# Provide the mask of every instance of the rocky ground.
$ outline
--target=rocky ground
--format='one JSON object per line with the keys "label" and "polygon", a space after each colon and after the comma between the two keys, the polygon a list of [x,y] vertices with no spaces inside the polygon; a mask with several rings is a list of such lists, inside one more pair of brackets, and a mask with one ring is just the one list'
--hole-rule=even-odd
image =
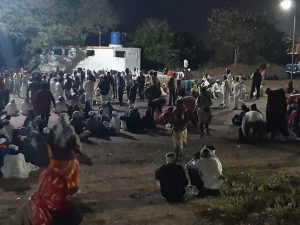
{"label": "rocky ground", "polygon": [[[208,210],[208,204],[212,199],[194,199],[188,191],[184,202],[176,204],[169,204],[161,199],[154,177],[154,171],[164,163],[164,154],[173,150],[170,130],[162,128],[155,132],[147,132],[140,134],[134,134],[123,131],[119,136],[106,139],[91,138],[91,143],[83,145],[84,152],[92,158],[94,165],[90,167],[82,165],[80,169],[81,186],[80,191],[75,198],[85,215],[83,225],[177,225],[223,224],[212,219],[202,217],[202,213]],[[203,145],[208,144],[214,145],[217,149],[217,153],[224,167],[234,173],[243,173],[252,170],[259,176],[266,177],[279,172],[284,172],[292,174],[300,174],[300,143],[296,141],[283,141],[267,142],[257,146],[247,145],[238,145],[237,140],[237,128],[231,125],[231,119],[238,111],[217,108],[221,100],[214,101],[213,120],[211,127],[211,136],[200,137],[198,132],[189,133],[189,142],[185,152],[183,164],[189,160],[195,151],[200,150]],[[17,208],[24,203],[36,187],[38,172],[31,175],[29,179],[23,180],[4,180],[0,177],[0,224],[15,213]],[[287,82],[278,81],[274,82],[267,82],[266,86],[275,87],[282,87]],[[257,102],[260,109],[265,110],[266,96]],[[20,124],[23,118],[13,118],[13,124]],[[144,109],[147,104],[139,103],[140,107]],[[126,108],[115,107],[120,111]],[[299,88],[298,80],[295,86]],[[55,121],[54,115],[50,121]]]}

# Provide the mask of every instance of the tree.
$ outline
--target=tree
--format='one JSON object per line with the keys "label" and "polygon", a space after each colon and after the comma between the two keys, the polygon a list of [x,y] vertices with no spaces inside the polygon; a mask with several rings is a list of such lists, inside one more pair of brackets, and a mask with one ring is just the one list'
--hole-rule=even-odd
{"label": "tree", "polygon": [[143,68],[150,69],[154,69],[161,68],[165,66],[173,67],[177,65],[178,61],[178,53],[175,47],[175,41],[174,34],[171,30],[169,25],[168,25],[167,21],[161,21],[154,19],[147,19],[134,33],[130,41],[129,41],[131,45],[136,46],[142,48],[143,64]]}
{"label": "tree", "polygon": [[92,32],[106,31],[112,28],[118,24],[118,16],[108,0],[28,0],[1,0],[0,5],[0,31],[6,34],[21,41],[24,45],[24,50],[28,53],[32,53],[37,49],[44,45],[68,45],[66,44],[78,45],[83,44],[88,34]]}
{"label": "tree", "polygon": [[206,47],[203,43],[203,42],[198,39],[193,34],[184,32],[185,33],[179,33],[175,34],[175,41],[176,49],[180,50],[179,51],[179,54],[180,62],[183,62],[184,59],[188,59],[189,63],[189,66],[193,69],[197,69],[197,68],[200,64],[207,63],[212,53],[212,51]]}
{"label": "tree", "polygon": [[210,32],[213,38],[213,47],[215,51],[215,54],[211,61],[216,65],[221,66],[228,64],[232,64],[234,62],[235,50],[239,49],[239,62],[250,64],[257,63],[265,61],[278,64],[282,64],[286,62],[286,52],[288,48],[288,44],[284,39],[284,33],[278,30],[275,23],[270,21],[266,14],[257,14],[249,12],[242,12],[235,10],[220,10],[218,9],[213,11],[209,18]]}

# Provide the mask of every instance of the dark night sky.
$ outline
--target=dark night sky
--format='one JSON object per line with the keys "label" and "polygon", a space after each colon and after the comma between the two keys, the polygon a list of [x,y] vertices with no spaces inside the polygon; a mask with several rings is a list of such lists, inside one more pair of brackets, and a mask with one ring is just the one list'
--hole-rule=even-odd
{"label": "dark night sky", "polygon": [[292,31],[293,17],[291,12],[286,12],[280,9],[279,4],[280,0],[111,0],[114,6],[120,13],[124,31],[128,30],[128,28],[134,28],[142,21],[146,18],[154,18],[165,19],[169,22],[174,32],[191,32],[198,36],[201,39],[207,42],[209,40],[207,18],[213,8],[232,8],[242,10],[247,10],[267,13],[271,19],[278,22],[278,28],[288,34],[286,35],[291,35]]}

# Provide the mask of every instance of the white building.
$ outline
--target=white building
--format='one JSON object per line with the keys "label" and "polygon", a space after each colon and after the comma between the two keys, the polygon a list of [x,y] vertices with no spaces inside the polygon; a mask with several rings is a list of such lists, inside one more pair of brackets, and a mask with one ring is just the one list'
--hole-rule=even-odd
{"label": "white building", "polygon": [[104,69],[121,71],[125,71],[128,67],[132,72],[136,68],[141,69],[141,49],[137,48],[115,47],[109,46],[111,47],[99,46],[89,46],[81,49],[85,52],[87,57],[85,59],[78,63],[77,67],[82,68],[98,71]]}

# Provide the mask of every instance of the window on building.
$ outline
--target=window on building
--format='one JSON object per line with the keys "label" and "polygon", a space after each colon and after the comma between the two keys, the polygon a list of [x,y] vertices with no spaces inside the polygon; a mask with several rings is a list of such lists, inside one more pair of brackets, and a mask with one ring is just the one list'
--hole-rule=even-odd
{"label": "window on building", "polygon": [[87,50],[86,52],[86,56],[94,56],[95,55],[95,51],[93,50]]}
{"label": "window on building", "polygon": [[63,55],[63,50],[60,48],[56,48],[58,49],[53,49],[53,55],[59,56]]}
{"label": "window on building", "polygon": [[64,55],[68,56],[69,54],[69,49],[65,49],[64,51]]}
{"label": "window on building", "polygon": [[125,51],[115,51],[115,57],[121,58],[125,58]]}

